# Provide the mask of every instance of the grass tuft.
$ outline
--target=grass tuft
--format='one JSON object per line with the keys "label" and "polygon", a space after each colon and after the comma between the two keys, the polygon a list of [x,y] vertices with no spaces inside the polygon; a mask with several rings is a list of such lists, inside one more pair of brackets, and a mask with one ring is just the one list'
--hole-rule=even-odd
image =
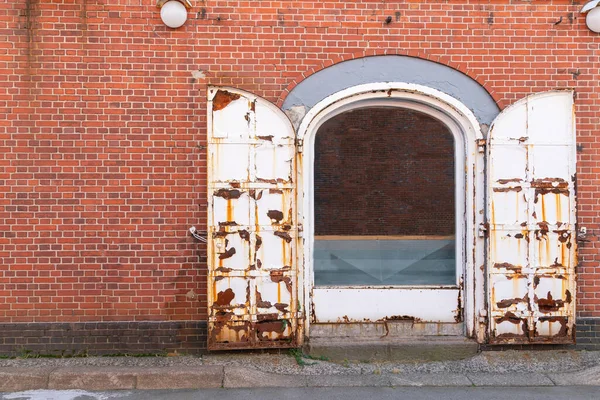
{"label": "grass tuft", "polygon": [[296,349],[291,349],[289,350],[289,354],[293,357],[294,357],[298,365],[302,367],[309,365],[313,365],[317,363],[311,362],[306,362],[305,360],[307,359],[321,361],[328,361],[328,358],[324,356],[315,357],[304,353],[301,349],[295,348]]}

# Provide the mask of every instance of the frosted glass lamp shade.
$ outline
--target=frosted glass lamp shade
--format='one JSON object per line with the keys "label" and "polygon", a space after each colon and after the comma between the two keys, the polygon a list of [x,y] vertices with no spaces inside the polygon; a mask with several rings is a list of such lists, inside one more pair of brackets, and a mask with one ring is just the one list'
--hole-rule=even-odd
{"label": "frosted glass lamp shade", "polygon": [[600,33],[600,7],[595,7],[588,12],[586,16],[586,24],[589,29],[594,32],[599,33]]}
{"label": "frosted glass lamp shade", "polygon": [[181,2],[177,1],[169,1],[163,5],[160,10],[161,19],[165,25],[171,28],[179,28],[186,22],[187,18],[187,9]]}

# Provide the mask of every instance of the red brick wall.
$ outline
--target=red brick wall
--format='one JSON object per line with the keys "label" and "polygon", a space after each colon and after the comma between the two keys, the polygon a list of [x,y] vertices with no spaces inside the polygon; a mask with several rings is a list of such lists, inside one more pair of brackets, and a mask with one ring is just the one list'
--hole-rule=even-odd
{"label": "red brick wall", "polygon": [[[598,192],[600,186],[598,149],[600,36],[587,30],[577,4],[564,0],[522,2],[465,0],[292,2],[196,1],[184,28],[170,31],[160,21],[155,1],[27,0],[0,0],[0,321],[32,321],[81,321],[195,319],[206,318],[204,248],[190,238],[186,230],[192,225],[203,226],[206,216],[205,94],[207,84],[233,85],[280,103],[290,89],[307,75],[341,60],[378,54],[405,54],[438,61],[466,73],[487,87],[502,107],[531,93],[558,88],[574,88],[577,92],[579,223],[588,229],[588,242],[581,246],[578,274],[578,310],[581,317],[600,316],[600,258]],[[390,24],[383,23],[387,16],[393,16]]]}
{"label": "red brick wall", "polygon": [[315,175],[314,179],[315,201],[315,235],[453,235],[455,230],[454,171],[454,140],[447,127],[436,119],[412,110],[397,108],[368,108],[343,113],[327,121],[320,127],[315,139]]}

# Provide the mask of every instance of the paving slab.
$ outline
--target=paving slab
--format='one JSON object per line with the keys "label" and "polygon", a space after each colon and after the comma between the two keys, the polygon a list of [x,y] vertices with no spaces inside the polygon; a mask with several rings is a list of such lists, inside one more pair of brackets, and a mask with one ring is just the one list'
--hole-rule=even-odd
{"label": "paving slab", "polygon": [[225,366],[224,373],[223,387],[228,388],[244,388],[267,387],[304,387],[306,384],[303,376],[293,375],[286,375],[270,373],[242,367],[233,367]]}
{"label": "paving slab", "polygon": [[12,368],[2,367],[0,370],[0,392],[5,391],[20,391],[36,389],[44,389],[48,387],[48,377],[53,368]]}
{"label": "paving slab", "polygon": [[536,373],[469,373],[465,375],[472,381],[474,386],[554,386],[554,382],[544,374]]}
{"label": "paving slab", "polygon": [[305,348],[306,353],[315,358],[321,358],[334,361],[347,361],[368,362],[380,360],[390,360],[389,347],[387,342],[357,343],[345,341],[319,340],[313,340]]}
{"label": "paving slab", "polygon": [[478,353],[478,345],[475,341],[462,338],[457,338],[451,339],[444,337],[444,340],[416,340],[394,341],[389,344],[389,361],[428,362],[447,361],[467,359],[474,356]]}
{"label": "paving slab", "polygon": [[319,358],[326,358],[333,361],[339,361],[378,362],[382,361],[391,362],[427,362],[461,360],[475,356],[478,352],[478,344],[472,340],[468,340],[463,337],[452,338],[444,337],[444,339],[426,340],[418,338],[409,338],[388,340],[366,341],[354,341],[319,338],[311,341],[305,346],[305,350],[309,355]]}
{"label": "paving slab", "polygon": [[53,371],[49,374],[48,385],[48,389],[75,389],[98,390],[134,389],[136,386],[136,371],[130,368],[108,367],[79,367],[77,368],[60,368]]}
{"label": "paving slab", "polygon": [[448,386],[472,386],[473,383],[469,380],[467,376],[463,374],[451,373],[403,373],[396,375],[390,375],[390,381],[392,386],[433,386],[437,387]]}
{"label": "paving slab", "polygon": [[553,380],[556,385],[596,385],[600,386],[600,366],[596,366],[580,371],[569,373],[552,374],[548,374],[549,378]]}
{"label": "paving slab", "polygon": [[136,373],[137,379],[137,389],[190,389],[219,388],[223,386],[224,370],[223,366],[216,366],[200,366],[192,368],[173,367],[167,368],[156,368],[140,370]]}
{"label": "paving slab", "polygon": [[390,381],[388,376],[372,374],[366,374],[362,375],[305,375],[304,379],[307,387],[373,387],[390,386]]}

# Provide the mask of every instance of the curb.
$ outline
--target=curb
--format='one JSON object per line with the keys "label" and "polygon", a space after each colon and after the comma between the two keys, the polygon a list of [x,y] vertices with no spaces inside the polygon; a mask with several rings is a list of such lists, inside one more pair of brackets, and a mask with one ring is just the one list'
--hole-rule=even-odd
{"label": "curb", "polygon": [[189,389],[222,388],[224,378],[224,367],[212,365],[192,368],[173,367],[159,368],[103,367],[51,368],[0,368],[0,391],[19,391],[41,389],[63,390],[72,389],[97,390],[157,389]]}
{"label": "curb", "polygon": [[124,367],[34,368],[18,368],[0,367],[0,392],[9,392],[42,389],[64,390],[71,389],[94,390],[128,390],[232,388],[301,387],[382,387],[414,386],[418,387],[435,386],[461,386],[465,387],[478,386],[543,386],[600,385],[600,367],[589,368],[578,372],[555,374],[525,373],[521,374],[473,373],[433,373],[338,375],[288,375],[272,373],[241,367],[206,365],[192,368],[176,367],[154,368]]}

